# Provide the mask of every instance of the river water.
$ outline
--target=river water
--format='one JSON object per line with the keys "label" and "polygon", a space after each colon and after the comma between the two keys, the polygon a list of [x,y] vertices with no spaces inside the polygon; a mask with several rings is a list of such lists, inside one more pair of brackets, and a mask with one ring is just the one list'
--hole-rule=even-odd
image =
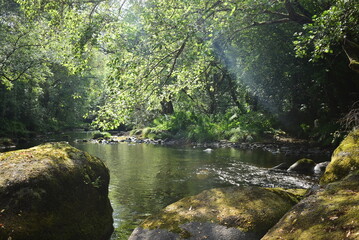
{"label": "river water", "polygon": [[74,146],[102,159],[110,170],[110,182],[109,195],[114,211],[114,220],[115,232],[111,239],[116,240],[127,239],[135,227],[149,215],[158,211],[164,207],[186,196],[193,195],[210,188],[237,185],[254,185],[268,187],[303,188],[310,188],[315,181],[315,177],[295,174],[282,171],[269,171],[270,168],[284,161],[293,162],[299,159],[258,150],[246,151],[229,148],[214,149],[210,152],[205,152],[203,148],[181,147],[168,147],[157,145],[120,143],[116,144],[101,144],[88,142],[86,143],[70,143]]}

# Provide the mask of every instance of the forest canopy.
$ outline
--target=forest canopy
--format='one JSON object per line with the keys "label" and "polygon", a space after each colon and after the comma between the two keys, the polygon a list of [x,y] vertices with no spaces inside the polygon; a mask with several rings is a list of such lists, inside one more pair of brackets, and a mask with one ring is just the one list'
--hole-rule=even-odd
{"label": "forest canopy", "polygon": [[[250,140],[269,132],[273,133],[280,129],[297,136],[330,143],[334,135],[344,130],[338,121],[357,108],[359,84],[359,3],[355,0],[227,0],[69,0],[65,1],[45,0],[0,0],[0,49],[1,119],[3,123],[0,130],[5,134],[23,134],[30,131],[50,131],[83,126],[84,121],[100,129],[136,128],[151,127],[149,131],[157,135],[187,138],[199,141],[223,138],[233,141]],[[354,127],[358,123],[350,120],[347,128]]]}

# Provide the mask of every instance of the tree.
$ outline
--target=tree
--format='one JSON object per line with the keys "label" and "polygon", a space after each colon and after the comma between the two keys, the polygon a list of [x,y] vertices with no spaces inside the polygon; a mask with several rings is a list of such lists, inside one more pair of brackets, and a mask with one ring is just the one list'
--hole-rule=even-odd
{"label": "tree", "polygon": [[91,62],[91,56],[97,53],[96,38],[104,21],[104,15],[100,15],[96,8],[102,7],[106,10],[107,5],[99,5],[105,1],[22,1],[1,1],[0,20],[0,82],[1,88],[0,93],[1,117],[3,125],[0,130],[4,133],[12,129],[21,129],[23,135],[26,130],[37,131],[57,130],[70,125],[74,126],[80,123],[82,119],[94,101],[96,89],[100,88],[102,84],[96,83],[102,79],[102,74],[94,74],[98,64]]}
{"label": "tree", "polygon": [[349,60],[349,67],[355,71],[358,71],[359,52],[359,48],[358,44],[359,40],[359,3],[354,0],[339,0],[334,2],[329,8],[317,15],[312,16],[314,21],[304,26],[304,31],[296,34],[298,40],[295,41],[297,54],[300,56],[304,56],[307,54],[311,55],[311,60],[314,61],[324,57],[329,54],[333,54],[340,51],[338,47],[340,45],[347,55]]}

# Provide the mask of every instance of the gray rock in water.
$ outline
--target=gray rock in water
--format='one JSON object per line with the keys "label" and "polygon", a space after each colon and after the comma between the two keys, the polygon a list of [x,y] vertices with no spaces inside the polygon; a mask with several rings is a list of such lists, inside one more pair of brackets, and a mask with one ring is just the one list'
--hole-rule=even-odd
{"label": "gray rock in water", "polygon": [[128,240],[175,240],[179,238],[179,235],[168,231],[163,229],[153,229],[155,230],[144,229],[140,227],[137,227],[132,233]]}
{"label": "gray rock in water", "polygon": [[208,148],[202,151],[204,152],[211,153],[213,150],[214,149]]}
{"label": "gray rock in water", "polygon": [[181,225],[182,229],[186,230],[190,235],[189,240],[205,239],[208,240],[256,240],[260,239],[260,235],[250,232],[243,232],[236,228],[223,226],[218,224],[206,222],[207,223],[192,222]]}
{"label": "gray rock in water", "polygon": [[324,173],[324,170],[325,172],[327,166],[329,165],[330,161],[325,161],[327,162],[323,162],[316,164],[316,166],[314,168],[314,172],[315,174],[319,174]]}
{"label": "gray rock in water", "polygon": [[293,205],[297,203],[300,197],[304,194],[305,190],[291,190],[275,189],[252,187],[229,187],[206,190],[197,195],[184,198],[164,208],[160,212],[149,217],[133,232],[129,239],[132,240],[142,240],[146,239],[150,240],[185,239],[197,240],[201,239],[218,240],[259,240]]}
{"label": "gray rock in water", "polygon": [[135,229],[129,238],[129,240],[176,240],[180,239],[197,240],[201,239],[212,240],[256,240],[260,239],[260,235],[250,232],[243,232],[236,228],[223,226],[218,224],[206,222],[203,223],[199,222],[192,222],[180,225],[180,227],[183,231],[187,237],[181,237],[180,234],[172,233],[164,229],[157,229],[153,230],[145,229],[139,227]]}

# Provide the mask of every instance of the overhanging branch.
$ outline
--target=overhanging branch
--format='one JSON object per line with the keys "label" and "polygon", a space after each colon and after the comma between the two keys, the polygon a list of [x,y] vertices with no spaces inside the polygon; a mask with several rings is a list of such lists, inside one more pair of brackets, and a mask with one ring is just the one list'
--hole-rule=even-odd
{"label": "overhanging branch", "polygon": [[233,32],[231,38],[230,36],[230,40],[233,40],[235,34],[244,30],[252,28],[258,26],[267,25],[278,24],[282,23],[291,22],[292,20],[288,18],[281,18],[283,19],[278,19],[269,21],[259,22],[255,22],[242,28],[238,29],[234,31]]}

